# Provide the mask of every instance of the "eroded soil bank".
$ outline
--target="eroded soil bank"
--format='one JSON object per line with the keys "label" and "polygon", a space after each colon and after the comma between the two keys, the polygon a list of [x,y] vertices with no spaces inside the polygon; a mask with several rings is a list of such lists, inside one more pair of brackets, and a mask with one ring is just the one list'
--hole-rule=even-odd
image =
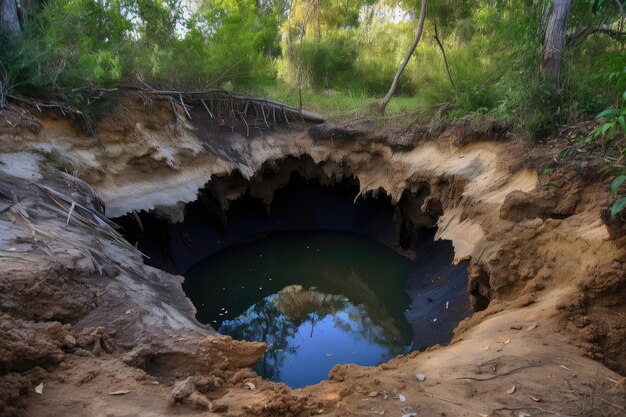
{"label": "eroded soil bank", "polygon": [[[174,120],[168,103],[146,103],[129,95],[99,124],[96,138],[80,134],[69,121],[51,114],[35,115],[15,106],[4,111],[1,120],[0,286],[0,407],[2,415],[236,415],[401,415],[414,412],[425,415],[622,415],[626,406],[623,375],[626,370],[626,314],[625,239],[621,225],[604,225],[601,214],[608,190],[592,162],[579,170],[552,162],[559,145],[530,147],[492,125],[476,127],[465,121],[446,128],[380,126],[366,120],[252,133],[250,137],[210,123],[197,108],[190,121]],[[490,299],[488,307],[460,324],[450,345],[400,357],[378,367],[336,366],[326,382],[297,390],[263,380],[248,370],[267,348],[262,343],[236,342],[195,322],[193,307],[181,289],[181,278],[143,264],[142,255],[110,228],[100,209],[110,218],[142,210],[154,210],[175,223],[184,217],[183,203],[191,201],[210,178],[240,172],[241,178],[216,194],[223,207],[246,192],[271,200],[273,186],[254,187],[254,177],[263,165],[290,157],[309,157],[331,178],[342,178],[348,173],[358,178],[362,194],[387,193],[411,225],[437,225],[437,237],[453,241],[456,260],[469,259],[469,296],[473,302]],[[549,175],[538,177],[538,169],[555,168]],[[425,381],[416,380],[416,373],[426,375]],[[43,383],[42,395],[34,390]]]}

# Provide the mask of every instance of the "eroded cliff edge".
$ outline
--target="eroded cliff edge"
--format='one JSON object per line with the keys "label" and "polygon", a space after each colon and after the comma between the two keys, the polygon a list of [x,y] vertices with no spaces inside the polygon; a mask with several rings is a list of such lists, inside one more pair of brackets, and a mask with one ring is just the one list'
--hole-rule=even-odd
{"label": "eroded cliff edge", "polygon": [[[315,127],[296,126],[254,132],[249,136],[205,120],[199,110],[188,123],[174,119],[166,104],[156,102],[147,106],[138,97],[128,96],[98,126],[96,138],[80,133],[69,120],[51,114],[37,115],[20,108],[8,108],[0,132],[2,205],[0,209],[2,284],[1,399],[5,416],[26,411],[28,415],[170,415],[174,403],[178,413],[225,412],[231,415],[286,415],[400,413],[407,407],[426,415],[483,415],[538,409],[566,414],[591,410],[590,398],[609,415],[620,415],[625,405],[623,375],[626,369],[625,239],[601,222],[607,187],[591,163],[580,171],[552,161],[559,148],[542,145],[532,147],[491,124],[476,126],[466,120],[449,127],[404,127],[359,119]],[[438,225],[437,237],[453,241],[457,259],[470,259],[469,290],[490,300],[488,308],[461,323],[451,345],[397,359],[375,368],[336,366],[327,382],[296,391],[263,380],[246,369],[264,352],[263,344],[231,341],[198,324],[178,278],[144,265],[140,254],[96,218],[101,198],[109,218],[140,210],[155,210],[172,221],[180,221],[186,203],[212,178],[241,173],[237,181],[225,182],[218,196],[224,207],[246,191],[268,202],[285,178],[276,172],[273,181],[261,181],[262,171],[278,160],[307,157],[315,163],[315,168],[297,167],[305,177],[323,174],[328,182],[351,174],[358,178],[364,196],[383,192],[404,206],[413,224]],[[45,188],[53,189],[83,205],[74,207]],[[415,382],[415,372],[427,374],[427,381]],[[43,382],[44,395],[35,394],[33,387]],[[536,172],[550,166],[552,173],[540,177]],[[392,398],[401,393],[407,401]]]}

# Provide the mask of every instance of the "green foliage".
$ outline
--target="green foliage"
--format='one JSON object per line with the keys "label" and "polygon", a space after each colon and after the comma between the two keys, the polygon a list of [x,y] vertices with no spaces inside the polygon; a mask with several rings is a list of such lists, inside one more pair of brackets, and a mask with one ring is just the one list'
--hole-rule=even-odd
{"label": "green foliage", "polygon": [[315,89],[323,89],[334,88],[341,89],[345,82],[350,80],[354,73],[357,54],[357,45],[350,31],[343,31],[333,30],[324,33],[320,39],[312,39],[308,38],[299,43],[289,44],[286,48],[285,54],[291,59],[286,60],[281,68],[281,73],[284,78],[290,80],[294,85],[298,83],[298,76],[307,87]]}
{"label": "green foliage", "polygon": [[[334,106],[330,98],[374,102],[385,94],[415,34],[420,1],[378,0],[293,0],[48,0],[37,14],[23,10],[25,32],[19,40],[0,33],[0,61],[8,70],[10,88],[25,94],[67,101],[94,114],[104,109],[91,104],[99,89],[134,82],[137,73],[154,86],[186,90],[225,86],[255,92],[303,88],[303,96]],[[568,22],[568,43],[565,49],[561,84],[558,88],[541,76],[539,69],[546,7],[550,0],[528,1],[443,0],[429,3],[424,34],[399,83],[396,95],[414,98],[422,109],[445,105],[447,119],[488,114],[505,121],[534,138],[543,138],[560,125],[595,115],[606,109],[596,133],[607,141],[624,129],[624,107],[613,93],[616,80],[626,78],[622,72],[610,79],[607,75],[624,62],[623,42],[598,33],[589,36],[588,27],[619,29],[619,7],[614,0],[574,1]],[[450,83],[438,44],[433,40],[435,23],[444,46],[455,88]],[[314,94],[324,92],[323,100]]]}
{"label": "green foliage", "polygon": [[[613,83],[618,94],[617,102],[618,106],[604,110],[597,115],[598,124],[591,134],[589,140],[593,140],[597,143],[600,142],[608,162],[604,170],[610,172],[615,176],[608,191],[612,197],[616,197],[620,189],[626,181],[626,167],[624,167],[623,162],[626,156],[626,65],[621,62],[609,74],[607,79]],[[616,200],[611,207],[611,215],[613,218],[618,214],[623,211],[626,206],[626,196]]]}
{"label": "green foliage", "polygon": [[259,8],[254,0],[216,0],[209,2],[199,2],[193,13],[186,15],[185,2],[180,0],[49,0],[40,13],[25,22],[24,35],[18,40],[0,32],[0,62],[8,68],[11,87],[25,94],[65,101],[91,112],[91,102],[98,89],[112,87],[123,82],[133,82],[136,74],[141,74],[145,80],[160,86],[184,89],[201,88],[229,83],[235,87],[245,88],[253,84],[265,83],[276,78],[271,57],[278,52],[281,11]]}

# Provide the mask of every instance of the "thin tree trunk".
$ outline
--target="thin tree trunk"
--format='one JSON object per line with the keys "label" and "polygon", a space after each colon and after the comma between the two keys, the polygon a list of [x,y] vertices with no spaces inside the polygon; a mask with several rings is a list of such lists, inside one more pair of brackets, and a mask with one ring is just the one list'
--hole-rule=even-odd
{"label": "thin tree trunk", "polygon": [[567,20],[571,4],[571,0],[553,0],[551,12],[546,30],[542,54],[540,69],[542,74],[546,77],[552,80],[556,87],[560,87],[560,75],[563,56],[563,50],[566,38],[567,26]]}
{"label": "thin tree trunk", "polygon": [[417,46],[422,35],[426,11],[427,0],[421,0],[421,8],[419,21],[418,26],[418,31],[411,47],[407,53],[400,67],[395,75],[390,88],[387,94],[384,98],[379,108],[381,113],[384,114],[387,105],[390,100],[395,92],[400,77],[404,70],[407,65],[410,58]]}
{"label": "thin tree trunk", "polygon": [[17,9],[16,0],[0,0],[0,28],[5,30],[12,35],[16,36],[20,34],[21,30]]}
{"label": "thin tree trunk", "polygon": [[316,15],[317,21],[317,33],[318,43],[321,39],[321,0],[317,0],[316,3],[317,13],[316,11],[317,17]]}
{"label": "thin tree trunk", "polygon": [[454,90],[457,97],[458,99],[459,95],[459,91],[457,86],[453,79],[449,66],[442,41],[440,40],[437,27],[437,25],[435,22],[435,33],[434,38],[436,41],[441,51],[443,58],[448,77],[449,80]]}

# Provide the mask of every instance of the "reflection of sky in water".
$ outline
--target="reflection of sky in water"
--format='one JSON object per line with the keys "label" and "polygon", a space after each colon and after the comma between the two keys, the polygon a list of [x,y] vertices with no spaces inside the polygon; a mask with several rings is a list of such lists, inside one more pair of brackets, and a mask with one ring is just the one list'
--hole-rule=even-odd
{"label": "reflection of sky in water", "polygon": [[354,305],[342,296],[324,294],[314,290],[304,290],[301,286],[296,285],[285,288],[278,293],[267,297],[252,306],[236,319],[224,321],[218,332],[240,339],[265,341],[271,347],[259,363],[256,370],[263,376],[275,381],[282,381],[293,387],[305,386],[325,379],[333,366],[338,363],[353,363],[365,365],[375,365],[408,351],[409,347],[398,332],[391,328],[386,329],[374,323],[362,305]]}

